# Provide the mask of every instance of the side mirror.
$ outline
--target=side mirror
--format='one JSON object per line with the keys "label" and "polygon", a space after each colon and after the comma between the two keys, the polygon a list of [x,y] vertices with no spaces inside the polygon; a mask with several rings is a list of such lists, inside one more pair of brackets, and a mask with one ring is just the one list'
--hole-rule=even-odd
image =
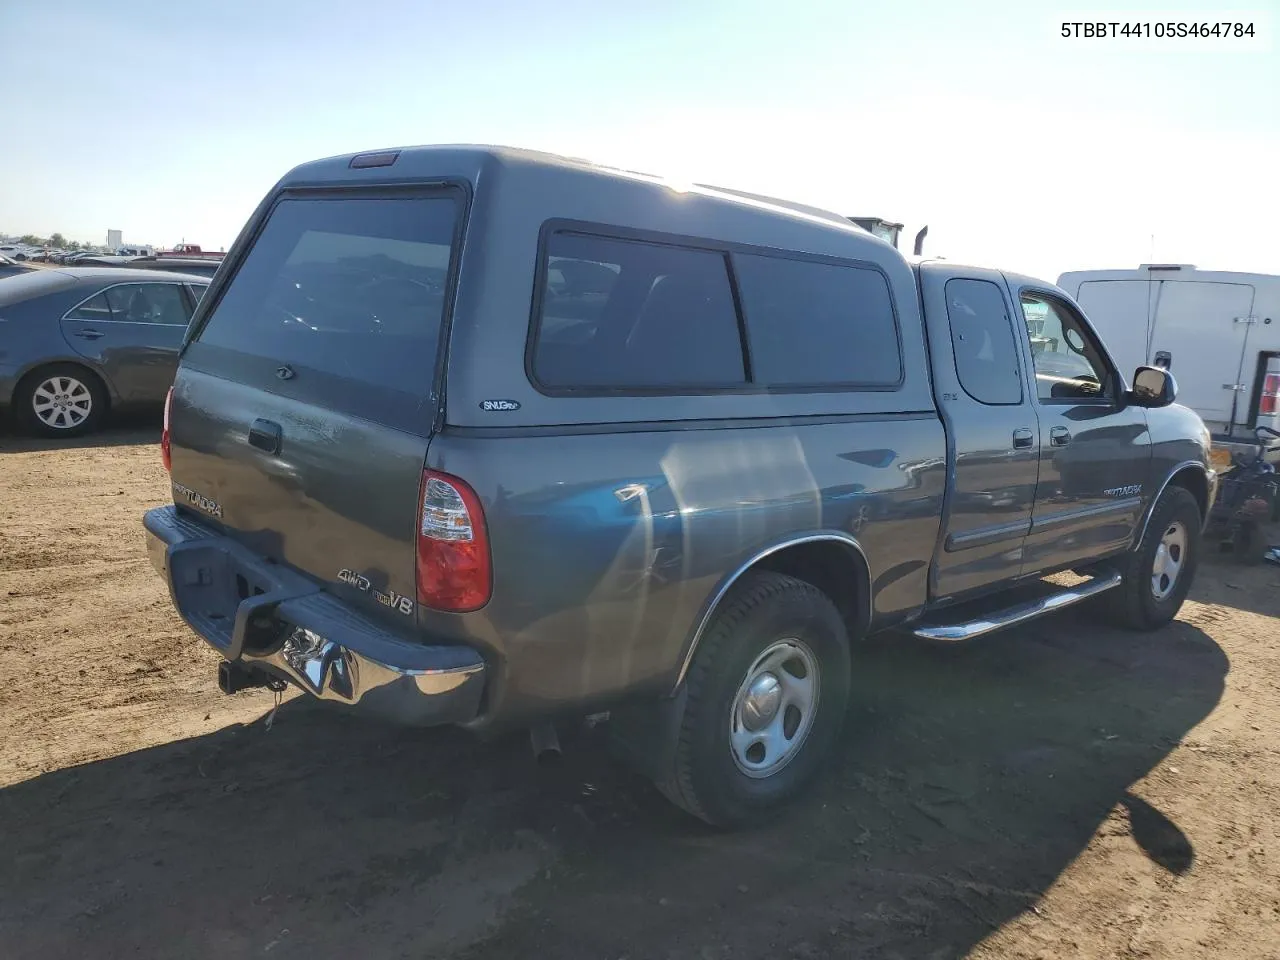
{"label": "side mirror", "polygon": [[1177,392],[1176,382],[1171,372],[1160,367],[1142,366],[1136,370],[1130,395],[1132,401],[1135,405],[1148,408],[1166,407],[1174,402]]}

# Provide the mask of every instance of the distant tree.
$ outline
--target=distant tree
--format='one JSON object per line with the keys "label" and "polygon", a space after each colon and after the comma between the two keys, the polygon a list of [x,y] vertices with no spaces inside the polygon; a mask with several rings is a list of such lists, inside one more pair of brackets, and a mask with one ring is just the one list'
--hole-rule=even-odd
{"label": "distant tree", "polygon": [[34,235],[29,234],[21,236],[19,242],[25,245],[32,246],[39,246],[43,244],[42,240]]}
{"label": "distant tree", "polygon": [[77,241],[71,240],[67,245],[67,249],[71,251],[77,251],[81,249],[81,244]]}
{"label": "distant tree", "polygon": [[56,232],[49,237],[49,245],[60,249],[66,247],[66,241],[62,234]]}

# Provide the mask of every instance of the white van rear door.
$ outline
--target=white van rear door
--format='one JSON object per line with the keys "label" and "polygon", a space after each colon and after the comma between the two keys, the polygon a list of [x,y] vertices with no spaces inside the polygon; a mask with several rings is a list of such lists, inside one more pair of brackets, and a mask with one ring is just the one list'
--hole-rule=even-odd
{"label": "white van rear door", "polygon": [[1241,370],[1251,325],[1249,321],[1255,288],[1242,284],[1168,280],[1157,282],[1156,319],[1151,346],[1152,355],[1165,350],[1173,357],[1171,367],[1179,387],[1178,402],[1195,409],[1207,422],[1225,425],[1232,420],[1233,400],[1236,422],[1248,422],[1252,371]]}
{"label": "white van rear door", "polygon": [[1151,359],[1148,352],[1149,319],[1153,312],[1155,291],[1158,285],[1151,280],[1127,280],[1086,281],[1081,284],[1076,298],[1095,331],[1101,336],[1107,349],[1125,377],[1129,379],[1138,366],[1149,363]]}

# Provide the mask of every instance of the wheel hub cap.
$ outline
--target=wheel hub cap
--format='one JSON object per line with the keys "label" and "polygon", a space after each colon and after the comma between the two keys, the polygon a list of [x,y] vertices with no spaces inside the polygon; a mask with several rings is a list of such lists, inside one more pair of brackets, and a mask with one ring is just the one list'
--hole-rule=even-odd
{"label": "wheel hub cap", "polygon": [[817,658],[803,641],[792,638],[772,643],[756,658],[740,685],[730,710],[730,752],[738,769],[749,777],[760,779],[775,775],[798,754],[810,731],[817,711],[820,691],[820,676]]}
{"label": "wheel hub cap", "polygon": [[1174,522],[1166,529],[1156,550],[1152,568],[1151,585],[1153,596],[1158,600],[1163,600],[1172,592],[1176,584],[1181,570],[1185,564],[1188,539],[1186,530],[1180,522]]}
{"label": "wheel hub cap", "polygon": [[778,678],[771,673],[764,673],[751,684],[743,704],[742,715],[743,724],[749,731],[758,731],[769,723],[776,715],[781,702],[782,686]]}

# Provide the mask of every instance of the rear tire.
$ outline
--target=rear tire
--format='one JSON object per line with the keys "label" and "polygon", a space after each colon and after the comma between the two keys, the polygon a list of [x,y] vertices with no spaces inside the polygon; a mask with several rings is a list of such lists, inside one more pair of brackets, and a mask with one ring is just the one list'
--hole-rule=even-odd
{"label": "rear tire", "polygon": [[55,363],[35,370],[23,378],[14,393],[12,404],[15,418],[27,431],[44,437],[65,438],[80,436],[96,430],[105,415],[109,401],[105,387],[97,376],[85,368],[73,363]]}
{"label": "rear tire", "polygon": [[817,774],[843,724],[850,694],[850,647],[843,619],[830,599],[814,585],[773,571],[746,575],[725,600],[697,648],[687,676],[683,708],[670,730],[675,742],[664,752],[666,765],[655,778],[659,788],[673,803],[714,826],[733,827],[760,820],[800,793]]}
{"label": "rear tire", "polygon": [[1121,562],[1122,584],[1099,597],[1109,620],[1132,630],[1151,631],[1164,626],[1175,618],[1191,587],[1200,555],[1202,519],[1198,502],[1190,492],[1181,487],[1169,486],[1162,493],[1152,512],[1143,538],[1137,549],[1125,555]]}

